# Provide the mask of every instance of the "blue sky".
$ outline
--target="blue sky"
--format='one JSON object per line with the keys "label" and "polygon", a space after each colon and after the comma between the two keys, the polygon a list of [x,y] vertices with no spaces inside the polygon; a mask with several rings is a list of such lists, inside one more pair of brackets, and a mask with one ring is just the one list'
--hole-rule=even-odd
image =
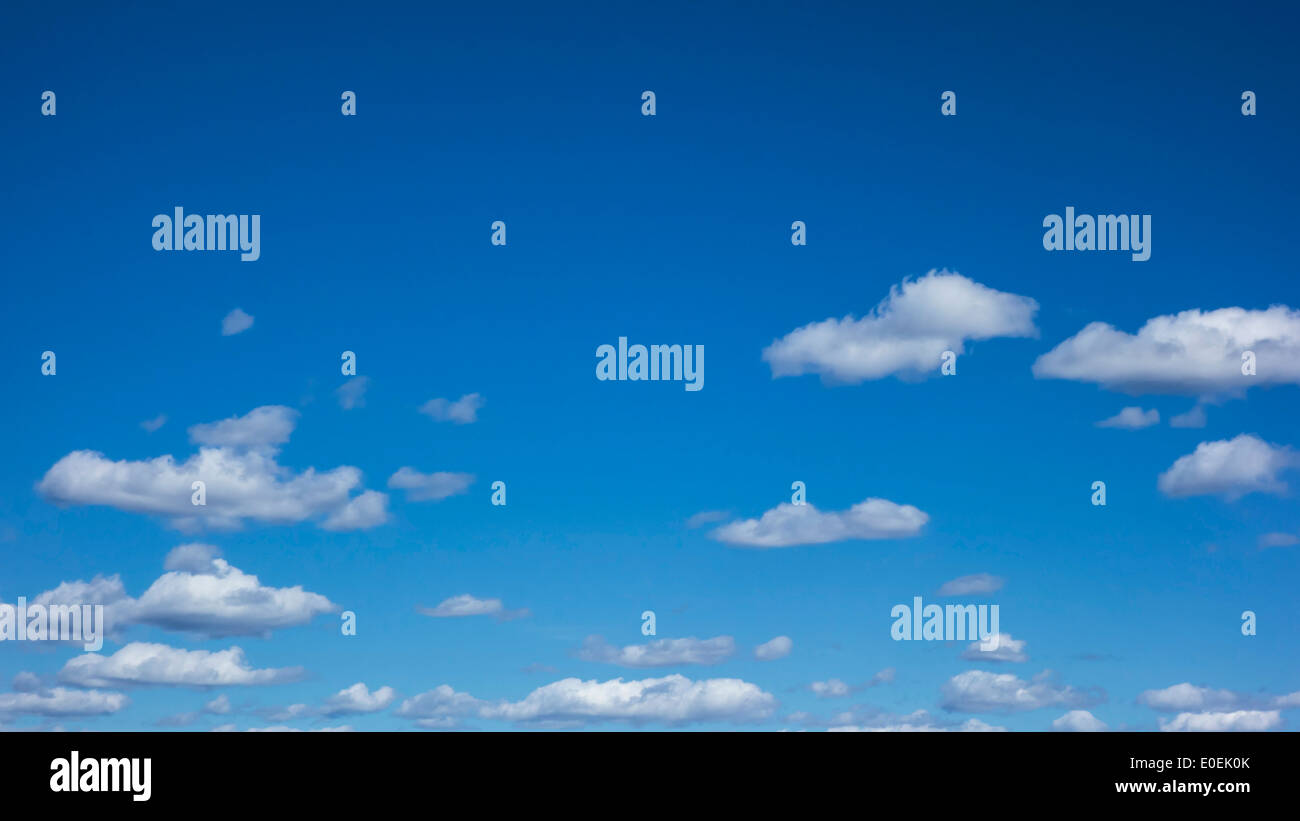
{"label": "blue sky", "polygon": [[[5,225],[0,420],[9,434],[0,488],[0,602],[117,576],[125,627],[100,652],[114,676],[79,677],[79,648],[29,642],[0,645],[0,726],[23,729],[416,728],[761,729],[848,727],[1044,730],[1075,709],[1112,729],[1294,727],[1300,710],[1296,607],[1300,300],[1292,244],[1296,198],[1294,12],[1275,7],[1085,10],[758,4],[461,8],[317,5],[309,15],[236,2],[205,10],[17,3],[5,7],[0,55]],[[809,543],[825,524],[802,519],[795,545],[762,549],[725,537],[789,500],[796,480],[817,512],[840,513],[872,497],[925,512],[926,522],[904,536]],[[890,609],[917,596],[929,602],[996,604],[1025,661],[963,660],[967,642],[892,641]],[[276,465],[241,501],[212,491],[205,514],[239,520],[182,527],[161,509],[177,497],[151,478],[159,456],[181,463],[213,447],[232,473]],[[180,205],[189,213],[261,214],[261,257],[153,250],[151,219]],[[596,380],[594,350],[618,341],[704,346],[706,387]],[[1043,249],[1043,219],[1070,206],[1083,214],[1151,214],[1152,256]],[[801,375],[780,375],[765,351],[807,324],[856,318],[800,354]],[[400,468],[473,475],[466,491],[432,502],[388,482]],[[288,483],[309,471],[358,470],[345,494],[307,501]],[[435,617],[419,612],[465,594],[527,617]],[[193,543],[257,581],[254,608],[215,567],[171,551]],[[837,379],[831,366],[868,355],[848,344],[857,332],[886,363],[881,374]],[[471,422],[439,421],[420,407],[476,393],[484,401]],[[290,668],[293,681],[212,686],[204,675]],[[386,498],[351,530],[323,525],[367,491]],[[1159,423],[1138,429],[1097,426],[1127,407],[1158,411]],[[592,635],[614,648],[660,647],[663,666],[633,665],[639,651],[582,653]],[[998,579],[981,593],[939,598],[943,584],[982,573]],[[235,418],[250,447],[194,427]],[[1096,321],[1115,333],[1086,350],[1068,343]],[[784,658],[757,660],[753,648],[782,635],[793,643]],[[243,332],[223,336],[222,320],[238,307],[255,319]],[[1233,370],[1246,346],[1262,352],[1254,380]],[[941,376],[934,346],[959,350],[957,375]],[[363,403],[344,408],[337,389],[364,377]],[[1174,316],[1167,337],[1138,333],[1150,319]],[[1204,427],[1173,427],[1169,419],[1201,407]],[[811,685],[835,679],[851,692],[821,698]],[[358,377],[340,375],[341,351],[357,353]],[[241,647],[244,669],[205,655]],[[357,636],[340,635],[341,610],[357,614]],[[1242,636],[1241,611],[1257,613],[1258,635]],[[918,371],[897,364],[911,350],[933,365]],[[342,91],[357,93],[357,116],[341,116]],[[957,116],[940,115],[944,90],[957,92]],[[807,223],[807,245],[790,244],[792,221]],[[490,244],[493,220],[507,223],[507,245]],[[40,115],[45,89],[57,92],[57,115]],[[642,91],[656,92],[656,116],[641,116]],[[507,505],[490,504],[492,482],[507,483]],[[642,636],[642,611],[655,610],[657,635]],[[1240,113],[1245,89],[1257,94],[1258,115]],[[41,374],[44,350],[57,353],[57,374]],[[1106,506],[1090,504],[1096,480],[1107,483]],[[328,699],[360,682],[364,697]],[[202,712],[219,695],[229,711]]]}

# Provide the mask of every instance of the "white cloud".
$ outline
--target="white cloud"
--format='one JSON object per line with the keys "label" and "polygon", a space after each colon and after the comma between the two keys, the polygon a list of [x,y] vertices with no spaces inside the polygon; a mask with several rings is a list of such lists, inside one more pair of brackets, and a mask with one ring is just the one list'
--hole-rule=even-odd
{"label": "white cloud", "polygon": [[872,679],[868,682],[867,687],[873,687],[882,684],[892,683],[896,677],[896,669],[892,667],[885,668],[873,675]]}
{"label": "white cloud", "polygon": [[567,678],[535,689],[521,701],[484,701],[445,684],[402,702],[394,714],[430,728],[454,727],[459,719],[472,716],[487,720],[499,720],[532,725],[572,726],[609,721],[624,721],[633,723],[748,722],[768,718],[777,707],[776,699],[753,684],[737,679],[714,679],[695,681],[676,674],[667,677],[628,681],[618,678],[603,682]]}
{"label": "white cloud", "polygon": [[388,488],[393,489],[402,489],[407,491],[407,498],[412,501],[441,500],[454,495],[465,493],[475,479],[474,475],[465,473],[437,472],[430,474],[424,474],[404,465],[388,479]]}
{"label": "white cloud", "polygon": [[177,546],[168,553],[164,560],[164,569],[168,571],[177,571],[195,573],[211,573],[214,569],[213,561],[221,555],[220,549],[213,545],[201,543],[190,543]]}
{"label": "white cloud", "polygon": [[809,687],[811,691],[819,698],[835,698],[847,696],[851,691],[850,685],[839,679],[833,678],[824,681],[813,682]]}
{"label": "white cloud", "polygon": [[467,693],[458,692],[449,686],[444,684],[414,697],[404,700],[395,712],[397,716],[414,719],[416,723],[426,727],[440,727],[453,726],[455,719],[475,713],[485,703]]}
{"label": "white cloud", "polygon": [[[284,725],[249,728],[244,732],[253,733],[289,733],[304,732],[304,730]],[[315,728],[305,732],[353,732],[352,725],[340,725],[342,726]],[[235,725],[227,724],[214,728],[212,732],[235,732]]]}
{"label": "white cloud", "polygon": [[87,654],[70,659],[59,673],[59,681],[83,687],[103,687],[129,685],[166,685],[195,687],[275,684],[299,680],[304,674],[303,668],[254,669],[247,663],[242,648],[234,647],[220,651],[186,650],[159,644],[132,642],[111,655]]}
{"label": "white cloud", "polygon": [[1104,722],[1098,719],[1090,712],[1086,710],[1070,710],[1052,722],[1052,729],[1057,731],[1074,732],[1100,732],[1105,731],[1109,728]]}
{"label": "white cloud", "polygon": [[616,721],[680,724],[691,722],[750,722],[768,718],[777,708],[777,699],[752,683],[732,678],[693,681],[679,674],[659,678],[625,681],[621,678],[601,682],[568,678],[540,687],[518,702],[502,702],[484,706],[478,711],[481,718],[532,723],[545,722],[576,723]]}
{"label": "white cloud", "polygon": [[277,722],[282,722],[311,717],[315,711],[310,705],[303,703],[295,703],[282,707],[265,708],[257,710],[258,714],[270,721]]}
{"label": "white cloud", "polygon": [[863,716],[847,713],[838,716],[827,729],[831,732],[1006,732],[1005,727],[991,725],[974,718],[958,723],[938,721],[925,710],[917,710],[910,714],[901,716],[885,713],[874,713]]}
{"label": "white cloud", "polygon": [[115,636],[131,625],[147,625],[208,638],[242,635],[268,637],[273,630],[305,624],[319,614],[336,611],[339,607],[320,594],[304,591],[302,587],[276,588],[262,585],[257,576],[246,573],[217,557],[219,551],[212,545],[188,544],[170,551],[164,564],[169,570],[153,582],[138,599],[128,596],[118,576],[96,577],[90,582],[78,581],[66,582],[29,600],[33,605],[103,604],[106,634]]}
{"label": "white cloud", "polygon": [[787,502],[765,512],[760,519],[749,519],[732,522],[712,531],[711,537],[725,543],[747,547],[774,548],[852,540],[893,539],[916,536],[929,519],[927,514],[910,505],[900,505],[885,499],[869,498],[842,512],[822,512],[810,504],[795,505]]}
{"label": "white cloud", "polygon": [[1059,685],[1050,681],[1050,674],[1047,670],[1028,681],[1023,680],[1012,674],[997,674],[980,670],[971,670],[956,675],[942,686],[942,706],[948,710],[962,712],[1014,712],[1034,710],[1050,706],[1085,706],[1092,701],[1093,697],[1072,687]]}
{"label": "white cloud", "polygon": [[1300,537],[1290,533],[1275,532],[1260,535],[1258,542],[1260,548],[1285,547],[1300,544]]}
{"label": "white cloud", "polygon": [[[287,524],[325,517],[324,528],[335,529],[371,527],[386,521],[386,495],[369,490],[354,498],[349,495],[361,486],[361,471],[349,465],[322,472],[309,468],[299,474],[277,463],[277,446],[287,440],[297,419],[297,412],[280,406],[266,406],[239,417],[190,428],[191,438],[201,446],[198,452],[182,463],[168,455],[141,461],[107,459],[102,453],[85,450],[73,451],[54,464],[36,486],[42,496],[53,503],[68,505],[104,505],[130,512],[168,516],[177,527],[192,528],[202,524],[218,527],[238,527],[246,518],[273,524]],[[193,482],[204,482],[206,505],[193,504]]]}
{"label": "white cloud", "polygon": [[222,694],[204,704],[203,711],[210,714],[217,715],[226,715],[232,713],[232,708],[228,696],[224,694]]}
{"label": "white cloud", "polygon": [[167,415],[161,414],[153,419],[142,421],[139,426],[146,431],[151,433],[156,431],[162,427],[167,421]]}
{"label": "white cloud", "polygon": [[1096,423],[1096,427],[1109,428],[1115,428],[1133,430],[1140,429],[1158,424],[1160,419],[1157,409],[1144,410],[1136,406],[1130,406],[1124,408],[1114,416]]}
{"label": "white cloud", "polygon": [[1203,405],[1198,404],[1185,413],[1176,415],[1170,418],[1169,423],[1171,427],[1178,428],[1196,429],[1205,427],[1207,423],[1207,416]]}
{"label": "white cloud", "polygon": [[320,711],[322,715],[329,716],[350,715],[376,712],[387,708],[396,699],[396,693],[391,687],[385,686],[371,692],[364,683],[359,682],[327,699]]}
{"label": "white cloud", "polygon": [[321,527],[326,530],[337,531],[347,531],[368,529],[384,524],[388,519],[387,507],[388,501],[387,495],[373,490],[365,490],[359,495],[348,500],[343,506],[332,513],[322,522]]}
{"label": "white cloud", "polygon": [[1279,710],[1259,711],[1240,710],[1232,712],[1222,712],[1180,713],[1172,719],[1161,718],[1159,722],[1161,731],[1170,732],[1254,732],[1271,730],[1280,726],[1282,722]]}
{"label": "white cloud", "polygon": [[999,633],[997,637],[997,644],[995,648],[990,650],[982,650],[980,641],[971,643],[966,650],[962,653],[961,658],[966,660],[992,662],[1028,662],[1028,655],[1024,652],[1027,642],[1023,640],[1016,640],[1009,634]]}
{"label": "white cloud", "polygon": [[782,635],[774,638],[756,647],[754,651],[754,657],[761,661],[771,661],[780,659],[789,655],[793,647],[793,641],[787,636]]}
{"label": "white cloud", "polygon": [[[112,636],[118,634],[125,621],[129,620],[129,613],[123,613],[123,609],[133,605],[133,600],[127,595],[119,576],[115,575],[108,577],[96,576],[90,582],[80,581],[63,582],[55,588],[28,599],[28,606],[39,605],[47,608],[51,606],[66,606],[103,605],[103,623],[94,627],[101,635]],[[84,645],[85,641],[75,641],[71,644]]]}
{"label": "white cloud", "polygon": [[190,440],[195,444],[216,447],[245,448],[269,448],[286,443],[296,427],[300,415],[299,411],[283,406],[261,406],[242,416],[234,416],[217,422],[196,424],[188,429]]}
{"label": "white cloud", "polygon": [[777,340],[763,351],[763,359],[771,365],[773,378],[818,373],[826,383],[854,383],[896,375],[912,379],[939,369],[944,351],[964,354],[964,342],[999,337],[1036,337],[1034,315],[1039,307],[1033,299],[991,289],[956,273],[930,271],[926,276],[891,287],[889,295],[861,320],[850,316],[808,324]]}
{"label": "white cloud", "polygon": [[457,617],[483,615],[491,615],[499,613],[504,609],[503,601],[497,598],[485,599],[479,599],[469,594],[462,594],[446,599],[433,609],[421,608],[420,612],[433,617]]}
{"label": "white cloud", "polygon": [[32,715],[48,717],[89,716],[114,714],[123,709],[130,701],[124,694],[94,690],[75,690],[59,687],[31,692],[0,693],[0,717],[7,719],[23,715]]}
{"label": "white cloud", "polygon": [[1001,589],[1005,582],[1002,578],[986,573],[978,573],[957,578],[945,583],[939,588],[937,595],[946,597],[953,596],[978,595],[991,594]]}
{"label": "white cloud", "polygon": [[692,637],[684,638],[658,639],[642,644],[629,645],[619,648],[608,644],[599,636],[588,636],[577,656],[584,661],[605,663],[634,668],[644,668],[693,664],[704,665],[718,664],[735,653],[735,642],[731,636],[721,636],[703,640]]}
{"label": "white cloud", "polygon": [[512,611],[506,610],[502,600],[498,598],[480,599],[470,594],[462,594],[446,599],[434,608],[417,607],[417,612],[427,616],[439,618],[477,616],[486,615],[495,616],[499,621],[525,617],[532,615],[527,608]]}
{"label": "white cloud", "polygon": [[244,635],[267,637],[274,630],[304,624],[319,614],[335,611],[339,608],[324,596],[306,591],[300,586],[277,588],[263,586],[256,575],[247,574],[219,558],[213,560],[210,572],[169,571],[158,579],[129,608],[125,608],[128,623],[147,624],[174,631],[188,632],[211,638]]}
{"label": "white cloud", "polygon": [[463,396],[459,399],[453,402],[444,398],[430,399],[420,407],[419,412],[425,414],[438,421],[449,421],[459,424],[465,424],[477,421],[477,412],[485,405],[485,400],[477,393],[471,393]]}
{"label": "white cloud", "polygon": [[1238,695],[1228,690],[1214,690],[1210,688],[1195,686],[1189,683],[1182,683],[1160,690],[1146,690],[1138,696],[1138,702],[1159,711],[1170,712],[1218,710],[1235,706],[1239,699]]}
{"label": "white cloud", "polygon": [[254,323],[254,317],[248,314],[239,308],[235,308],[222,319],[222,335],[227,336],[236,335],[250,328]]}
{"label": "white cloud", "polygon": [[1170,498],[1214,494],[1233,500],[1254,492],[1280,494],[1286,492],[1287,484],[1278,478],[1280,471],[1300,465],[1300,460],[1291,449],[1270,444],[1253,435],[1242,434],[1232,439],[1200,443],[1193,453],[1180,457],[1158,480],[1158,489]]}
{"label": "white cloud", "polygon": [[686,520],[686,527],[689,529],[695,529],[704,525],[722,521],[730,517],[730,513],[726,511],[703,511],[693,515]]}
{"label": "white cloud", "polygon": [[365,406],[364,396],[368,387],[369,377],[364,375],[351,377],[346,381],[335,391],[340,407],[347,410]]}
{"label": "white cloud", "polygon": [[[1300,384],[1300,312],[1280,304],[1263,311],[1234,307],[1210,311],[1191,310],[1150,318],[1134,336],[1102,322],[1093,322],[1034,362],[1034,376],[1096,383],[1106,388],[1133,394],[1151,393],[1214,397],[1239,396],[1251,385]],[[1242,353],[1253,350],[1257,359],[1257,374],[1251,377],[1242,375]]]}

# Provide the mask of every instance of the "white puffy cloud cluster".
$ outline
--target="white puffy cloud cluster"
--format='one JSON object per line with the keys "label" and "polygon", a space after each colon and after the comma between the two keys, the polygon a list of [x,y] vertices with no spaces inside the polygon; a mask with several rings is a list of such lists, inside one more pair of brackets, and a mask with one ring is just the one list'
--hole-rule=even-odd
{"label": "white puffy cloud cluster", "polygon": [[763,351],[763,359],[771,365],[773,377],[819,374],[828,383],[855,383],[896,375],[906,378],[916,378],[939,369],[945,350],[961,355],[967,341],[1004,337],[1036,337],[1034,317],[1039,305],[1031,298],[998,291],[956,273],[932,271],[925,276],[892,287],[888,296],[865,317],[831,318],[804,326],[775,341]]}
{"label": "white puffy cloud cluster", "polygon": [[[1163,394],[1214,397],[1241,396],[1249,387],[1260,385],[1300,384],[1300,311],[1279,304],[1262,311],[1232,307],[1209,311],[1193,310],[1151,318],[1133,335],[1102,322],[1093,322],[1037,359],[1033,366],[1034,376],[1093,383],[1130,394]],[[1255,375],[1242,375],[1243,353],[1254,352],[1256,362]]]}
{"label": "white puffy cloud cluster", "polygon": [[[297,423],[298,412],[284,406],[263,406],[243,416],[190,427],[191,440],[200,446],[198,452],[181,462],[169,455],[143,460],[112,460],[97,451],[76,450],[57,461],[37,484],[37,490],[48,500],[63,505],[104,505],[130,512],[167,516],[177,528],[193,528],[204,525],[223,528],[239,527],[245,519],[280,525],[316,519],[325,530],[350,530],[372,528],[387,521],[387,496],[374,490],[351,495],[361,487],[361,471],[348,465],[317,473],[314,467],[298,473],[278,463],[278,447],[288,439]],[[194,504],[194,482],[203,482],[205,505]]]}
{"label": "white puffy cloud cluster", "polygon": [[773,548],[856,540],[898,539],[916,536],[929,520],[929,515],[911,505],[901,505],[885,499],[869,498],[844,511],[821,511],[811,504],[782,503],[766,512],[758,519],[745,519],[726,524],[712,531],[712,538],[725,543],[744,547]]}

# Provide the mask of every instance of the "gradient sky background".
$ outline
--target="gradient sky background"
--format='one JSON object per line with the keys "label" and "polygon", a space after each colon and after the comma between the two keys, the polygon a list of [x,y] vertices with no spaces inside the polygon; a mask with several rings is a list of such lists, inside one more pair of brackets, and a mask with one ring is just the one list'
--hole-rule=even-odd
{"label": "gradient sky background", "polygon": [[[791,728],[893,723],[891,715],[953,728],[972,718],[1012,730],[1042,730],[1075,705],[1116,729],[1153,729],[1174,715],[1138,703],[1139,694],[1185,682],[1230,692],[1247,709],[1300,689],[1297,546],[1260,548],[1264,533],[1300,534],[1295,492],[1168,498],[1156,478],[1200,443],[1246,434],[1297,447],[1295,383],[1208,403],[1204,429],[1172,428],[1166,420],[1197,405],[1196,395],[1128,395],[1090,383],[1034,378],[1033,361],[1095,320],[1133,334],[1150,318],[1190,309],[1300,307],[1294,247],[1300,86],[1293,9],[1090,5],[1077,11],[1019,6],[715,3],[429,6],[315,4],[309,12],[238,3],[202,6],[7,3],[0,17],[3,308],[0,312],[0,422],[8,433],[0,482],[0,601],[114,573],[137,598],[160,574],[170,549],[202,541],[270,588],[301,586],[358,615],[358,636],[341,637],[337,613],[261,636],[205,638],[139,625],[122,638],[192,650],[242,647],[253,668],[305,667],[302,681],[260,687],[114,686],[131,704],[103,716],[0,714],[6,728],[151,729],[224,693],[233,712],[197,717],[187,728],[345,725],[364,730],[414,729],[399,704],[441,684],[496,704],[562,679],[742,678],[780,702],[757,721],[577,722],[589,728]],[[389,500],[386,524],[342,533],[309,521],[180,532],[165,517],[102,506],[52,504],[35,486],[64,455],[85,448],[119,461],[194,454],[187,429],[272,404],[302,413],[278,461],[294,471],[354,466]],[[815,375],[774,379],[763,348],[806,323],[868,312],[904,280],[945,268],[998,290],[1036,299],[1038,337],[968,342],[956,376],[827,385]],[[840,511],[871,496],[917,506],[931,517],[919,537],[756,550],[724,544],[686,520],[705,510],[751,519],[787,500],[797,479],[818,509]],[[913,598],[1000,605],[1002,630],[1027,643],[1025,663],[963,661],[964,643],[891,641],[889,609]],[[1123,253],[1046,253],[1042,218],[1065,210],[1153,215],[1153,255],[1142,264]],[[241,263],[235,253],[154,252],[151,219],[180,205],[190,213],[262,214],[261,260]],[[618,340],[704,345],[706,386],[596,381],[594,350]],[[736,654],[718,664],[631,668],[576,657],[587,636],[638,646],[644,609],[657,612],[658,639],[735,637]],[[945,709],[944,683],[973,668],[1091,694],[1026,711]],[[0,645],[0,694],[24,671],[23,692],[47,692],[79,649],[30,643]],[[398,692],[389,708],[362,714],[274,720],[276,708],[323,701],[357,682]],[[397,468],[474,473],[468,493],[423,503],[385,485]],[[431,618],[415,611],[465,593],[531,611],[527,619]],[[474,424],[441,423],[417,411],[426,400],[475,392],[486,400]],[[364,407],[341,408],[339,355],[350,349],[368,381]],[[993,595],[937,599],[942,583],[981,572],[1006,580]],[[1094,426],[1131,404],[1160,411],[1160,425],[1133,431]],[[893,667],[894,681],[818,699],[809,684],[834,678],[858,686]],[[787,658],[758,662],[752,648],[781,634],[794,640]],[[250,330],[223,337],[221,319],[237,306],[256,318]],[[445,724],[494,729],[529,726],[467,714]],[[941,117],[939,94],[957,91],[958,117]],[[507,221],[508,246],[489,244],[490,222]],[[358,117],[340,116],[342,90],[358,94]],[[1242,90],[1257,92],[1259,116],[1240,115]],[[42,90],[57,92],[58,116],[40,116]],[[807,247],[790,245],[791,221],[808,223]],[[1258,613],[1259,635],[1241,636],[1240,613]],[[1108,506],[1090,505],[1092,481],[1108,483]],[[40,353],[57,352],[58,376],[41,376]],[[508,505],[489,504],[494,480],[508,482]],[[657,92],[657,116],[640,116],[644,89]],[[1300,710],[1282,710],[1279,729],[1295,729]]]}

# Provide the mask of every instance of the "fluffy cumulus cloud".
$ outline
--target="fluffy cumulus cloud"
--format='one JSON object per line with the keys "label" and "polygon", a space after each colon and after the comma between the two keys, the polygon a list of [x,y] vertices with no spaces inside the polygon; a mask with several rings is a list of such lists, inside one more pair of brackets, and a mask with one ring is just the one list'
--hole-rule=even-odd
{"label": "fluffy cumulus cloud", "polygon": [[780,659],[789,655],[793,647],[793,641],[787,636],[781,635],[757,646],[754,651],[754,657],[761,661],[771,661]]}
{"label": "fluffy cumulus cloud", "polygon": [[1253,492],[1280,494],[1286,492],[1287,484],[1278,476],[1281,472],[1300,465],[1300,457],[1290,448],[1270,444],[1253,435],[1242,434],[1232,439],[1200,443],[1193,453],[1181,457],[1158,478],[1158,489],[1169,497],[1184,497],[1202,495],[1219,495],[1232,501]]}
{"label": "fluffy cumulus cloud", "polygon": [[255,669],[248,663],[241,648],[235,647],[220,651],[188,650],[158,644],[134,642],[126,645],[110,656],[90,653],[70,659],[57,675],[63,683],[84,687],[106,687],[136,685],[154,685],[204,687],[277,684],[299,680],[306,672],[300,668]]}
{"label": "fluffy cumulus cloud", "polygon": [[735,653],[735,640],[730,636],[721,636],[709,639],[699,639],[694,637],[657,639],[643,644],[628,645],[620,648],[607,644],[601,636],[589,636],[578,652],[578,657],[585,661],[611,664],[633,668],[646,668],[683,665],[711,665],[719,663]]}
{"label": "fluffy cumulus cloud", "polygon": [[1145,691],[1139,695],[1138,702],[1159,711],[1170,712],[1222,710],[1236,705],[1241,698],[1233,691],[1197,686],[1187,683],[1182,683],[1163,689]]}
{"label": "fluffy cumulus cloud", "polygon": [[417,612],[427,616],[438,618],[453,618],[488,615],[493,616],[500,620],[506,620],[529,616],[530,612],[526,609],[514,610],[507,610],[502,600],[498,598],[481,599],[469,594],[461,594],[444,600],[433,608],[417,607]]}
{"label": "fluffy cumulus cloud", "polygon": [[1170,732],[1255,732],[1273,730],[1282,725],[1282,720],[1279,711],[1239,710],[1230,712],[1220,712],[1180,713],[1172,719],[1161,718],[1159,722],[1161,731]]}
{"label": "fluffy cumulus cloud", "polygon": [[1109,728],[1104,722],[1098,719],[1090,712],[1086,710],[1070,710],[1052,722],[1052,729],[1056,731],[1069,732],[1100,732],[1105,731]]}
{"label": "fluffy cumulus cloud", "polygon": [[[129,620],[129,614],[123,611],[135,603],[126,593],[125,588],[118,575],[107,577],[97,576],[90,581],[65,581],[53,589],[28,598],[28,607],[39,605],[44,608],[57,607],[71,607],[82,608],[86,605],[103,605],[103,624],[93,624],[94,610],[89,611],[92,621],[82,621],[83,632],[92,628],[101,636],[116,637]],[[70,643],[76,645],[84,645],[85,641],[77,640]]]}
{"label": "fluffy cumulus cloud", "polygon": [[992,649],[981,649],[981,642],[974,642],[970,644],[960,657],[965,660],[991,662],[1014,662],[1019,663],[1028,661],[1028,655],[1024,652],[1027,642],[1023,640],[1016,640],[1010,634],[998,633],[996,646]]}
{"label": "fluffy cumulus cloud", "polygon": [[893,286],[888,296],[865,317],[832,318],[808,324],[777,340],[763,351],[763,359],[770,364],[774,377],[819,374],[827,383],[855,383],[897,375],[904,378],[916,378],[939,369],[945,351],[963,354],[966,341],[1003,337],[1036,337],[1034,316],[1039,306],[1033,299],[992,289],[955,273],[931,271],[928,275]]}
{"label": "fluffy cumulus cloud", "polygon": [[485,701],[443,685],[402,702],[394,713],[429,728],[450,728],[466,717],[536,726],[578,726],[605,722],[654,723],[677,725],[701,722],[748,723],[768,718],[777,709],[777,699],[757,686],[739,679],[694,680],[675,674],[666,677],[627,681],[619,678],[603,682],[568,678],[537,688],[520,701]]}
{"label": "fluffy cumulus cloud", "polygon": [[169,571],[177,571],[193,573],[210,573],[214,567],[214,560],[222,555],[220,549],[216,546],[204,543],[188,543],[177,546],[170,551],[164,559],[164,570]]}
{"label": "fluffy cumulus cloud", "polygon": [[347,531],[368,529],[385,523],[388,519],[387,507],[388,497],[383,493],[372,490],[367,490],[350,499],[328,516],[321,525],[323,529],[335,531]]}
{"label": "fluffy cumulus cloud", "polygon": [[299,416],[298,411],[282,406],[261,406],[240,417],[232,417],[212,423],[196,424],[189,429],[190,440],[196,444],[218,447],[247,448],[274,447],[286,443],[296,427]]}
{"label": "fluffy cumulus cloud", "polygon": [[957,578],[944,583],[936,593],[940,596],[952,596],[985,595],[998,591],[1004,586],[1004,579],[987,573],[978,573]]}
{"label": "fluffy cumulus cloud", "polygon": [[458,424],[467,424],[477,421],[477,412],[485,405],[485,400],[477,393],[472,393],[463,396],[454,401],[443,398],[430,399],[420,407],[419,412],[429,416],[437,421],[448,421]]}
{"label": "fluffy cumulus cloud", "polygon": [[536,689],[521,701],[496,703],[482,707],[478,714],[483,718],[525,723],[589,723],[609,721],[676,724],[699,722],[751,722],[768,718],[777,708],[777,699],[752,683],[733,678],[694,680],[675,674],[668,677],[626,681],[620,678],[603,682],[567,678]]}
{"label": "fluffy cumulus cloud", "polygon": [[896,539],[917,536],[929,519],[929,515],[911,505],[900,505],[885,499],[869,498],[845,511],[822,512],[810,504],[783,503],[763,514],[761,518],[735,521],[713,530],[711,536],[718,541],[742,547],[773,548],[856,540]]}
{"label": "fluffy cumulus cloud", "polygon": [[359,682],[326,699],[319,711],[321,715],[329,716],[352,715],[377,712],[386,708],[396,699],[396,692],[390,687],[381,687],[372,692],[364,683]]}
{"label": "fluffy cumulus cloud", "polygon": [[77,690],[59,687],[48,689],[39,689],[27,692],[0,693],[0,718],[8,719],[23,716],[62,717],[86,717],[113,714],[123,709],[130,702],[124,694],[97,690]]}
{"label": "fluffy cumulus cloud", "polygon": [[147,625],[206,638],[241,636],[268,637],[273,630],[306,624],[317,615],[338,610],[338,606],[324,596],[304,590],[301,586],[279,588],[263,585],[257,576],[248,574],[222,560],[216,547],[203,544],[184,544],[170,551],[163,565],[168,570],[151,584],[138,599],[127,595],[119,576],[96,577],[90,581],[68,581],[29,600],[42,606],[94,604],[103,605],[105,634],[116,637],[132,625]]}
{"label": "fluffy cumulus cloud", "polygon": [[999,674],[978,670],[970,670],[954,676],[941,687],[942,705],[946,710],[961,712],[997,712],[1006,713],[1034,710],[1051,706],[1085,707],[1100,699],[1097,695],[1077,690],[1072,687],[1053,682],[1048,670],[1027,681],[1009,673]]}
{"label": "fluffy cumulus cloud", "polygon": [[1097,427],[1135,430],[1157,425],[1160,420],[1159,412],[1155,409],[1145,410],[1136,406],[1130,406],[1124,408],[1115,415],[1096,423]]}
{"label": "fluffy cumulus cloud", "polygon": [[[45,499],[61,505],[104,505],[130,512],[168,516],[177,527],[238,527],[246,518],[275,525],[322,519],[324,528],[340,530],[375,527],[387,520],[386,495],[371,490],[353,498],[352,494],[361,487],[361,471],[347,465],[318,473],[313,467],[298,473],[277,463],[278,447],[286,441],[296,425],[298,412],[282,406],[265,406],[243,416],[191,427],[189,434],[200,450],[181,463],[170,455],[144,460],[111,460],[101,453],[87,450],[73,451],[54,464],[36,486]],[[194,482],[204,482],[204,505],[193,504]]]}
{"label": "fluffy cumulus cloud", "polygon": [[388,479],[388,488],[393,489],[401,489],[407,491],[407,498],[412,501],[439,501],[445,498],[466,492],[476,477],[471,474],[447,472],[439,472],[425,474],[404,465]]}
{"label": "fluffy cumulus cloud", "polygon": [[[1153,393],[1213,397],[1239,396],[1253,385],[1300,384],[1300,312],[1279,304],[1264,310],[1248,310],[1238,307],[1208,311],[1192,310],[1151,318],[1134,336],[1103,322],[1093,322],[1037,360],[1033,367],[1034,376],[1088,382],[1131,394]],[[1243,352],[1256,354],[1256,375],[1243,376]]]}
{"label": "fluffy cumulus cloud", "polygon": [[486,704],[470,694],[456,691],[451,687],[445,684],[403,701],[395,712],[398,716],[411,719],[422,727],[435,728],[454,726],[459,719],[475,713]]}
{"label": "fluffy cumulus cloud", "polygon": [[148,624],[169,630],[188,632],[212,638],[242,635],[269,637],[272,630],[304,624],[319,614],[335,611],[339,608],[324,596],[304,590],[301,586],[274,588],[262,585],[257,576],[245,573],[217,557],[206,572],[170,571],[159,578],[129,607],[124,607],[128,623]]}

